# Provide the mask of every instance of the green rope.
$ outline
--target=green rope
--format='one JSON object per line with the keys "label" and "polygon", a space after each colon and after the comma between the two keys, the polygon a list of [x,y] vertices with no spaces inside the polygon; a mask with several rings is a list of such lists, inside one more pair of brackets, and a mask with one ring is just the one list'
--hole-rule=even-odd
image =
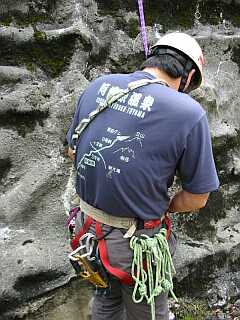
{"label": "green rope", "polygon": [[[155,297],[159,296],[162,293],[170,292],[174,299],[178,301],[173,291],[173,286],[172,275],[175,271],[166,236],[167,230],[163,227],[158,234],[156,234],[152,237],[145,235],[141,235],[141,237],[133,236],[130,241],[130,247],[133,251],[133,257],[131,273],[134,280],[135,284],[132,296],[134,303],[140,303],[145,298],[147,302],[151,307],[152,320],[155,320]],[[144,259],[146,262],[147,268],[144,268]]]}

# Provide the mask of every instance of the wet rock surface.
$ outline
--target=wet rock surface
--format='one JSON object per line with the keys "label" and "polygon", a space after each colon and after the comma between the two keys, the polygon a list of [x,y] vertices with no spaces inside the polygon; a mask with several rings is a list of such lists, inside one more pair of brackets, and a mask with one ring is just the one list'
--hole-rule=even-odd
{"label": "wet rock surface", "polygon": [[[72,183],[72,166],[64,152],[66,145],[65,137],[78,97],[89,81],[103,73],[134,71],[144,58],[135,5],[132,1],[113,1],[110,7],[108,1],[78,0],[59,0],[9,1],[3,0],[0,5],[0,200],[0,272],[1,276],[0,297],[0,311],[1,319],[19,318],[28,313],[27,319],[41,319],[41,314],[32,315],[32,311],[47,309],[46,319],[52,320],[51,309],[55,306],[60,309],[59,297],[67,297],[73,285],[65,286],[73,274],[67,258],[68,238],[64,225],[70,197],[73,192]],[[220,190],[212,194],[208,205],[197,214],[180,215],[175,218],[175,226],[179,239],[179,244],[175,262],[178,272],[175,282],[177,296],[207,299],[209,305],[218,308],[227,308],[231,302],[239,299],[240,291],[240,187],[240,117],[239,106],[240,79],[239,74],[240,56],[239,1],[200,1],[198,7],[201,17],[196,20],[197,1],[175,1],[145,2],[145,11],[149,40],[152,44],[157,36],[169,30],[184,30],[195,36],[203,46],[206,56],[206,72],[203,86],[193,95],[207,111],[213,139],[215,157],[221,182]],[[74,285],[80,296],[78,302],[90,291],[80,286]],[[61,319],[60,313],[56,319]]]}

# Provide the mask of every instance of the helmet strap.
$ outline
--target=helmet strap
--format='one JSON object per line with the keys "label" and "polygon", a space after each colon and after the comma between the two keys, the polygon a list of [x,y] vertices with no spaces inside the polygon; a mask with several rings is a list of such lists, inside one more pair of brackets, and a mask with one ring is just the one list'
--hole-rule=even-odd
{"label": "helmet strap", "polygon": [[189,86],[185,92],[184,89],[186,85],[188,78],[189,74],[193,67],[193,64],[191,60],[188,60],[185,66],[183,76],[182,75],[180,85],[178,90],[179,92],[183,92],[187,93],[191,91],[189,90],[188,89],[188,88],[190,89],[190,83]]}

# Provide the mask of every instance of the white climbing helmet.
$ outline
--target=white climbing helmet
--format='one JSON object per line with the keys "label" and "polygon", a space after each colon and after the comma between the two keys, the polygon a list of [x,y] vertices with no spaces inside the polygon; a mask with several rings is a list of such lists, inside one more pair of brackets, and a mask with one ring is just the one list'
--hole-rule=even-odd
{"label": "white climbing helmet", "polygon": [[151,49],[151,50],[156,47],[167,47],[179,50],[181,52],[182,52],[194,62],[197,67],[196,73],[197,72],[198,74],[198,84],[197,82],[196,87],[200,86],[202,82],[203,74],[204,58],[202,50],[198,43],[194,38],[189,35],[185,33],[178,32],[175,32],[167,34],[166,35],[160,38],[157,42]]}

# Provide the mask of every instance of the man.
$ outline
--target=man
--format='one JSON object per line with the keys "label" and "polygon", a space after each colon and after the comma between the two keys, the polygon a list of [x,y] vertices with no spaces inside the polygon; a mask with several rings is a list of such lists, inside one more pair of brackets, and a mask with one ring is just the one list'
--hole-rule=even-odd
{"label": "man", "polygon": [[[76,190],[86,210],[85,215],[90,215],[94,208],[111,219],[129,218],[137,221],[135,234],[139,234],[138,230],[149,235],[149,221],[161,221],[166,212],[189,212],[205,207],[210,192],[216,190],[219,185],[212,153],[211,142],[206,113],[198,103],[186,94],[200,86],[202,79],[202,72],[204,60],[202,51],[195,39],[186,34],[177,32],[168,34],[161,38],[152,49],[148,58],[141,66],[141,70],[130,74],[115,74],[103,76],[92,82],[80,97],[74,118],[67,137],[69,144],[69,156],[74,160],[74,149],[76,149],[75,162],[77,173]],[[136,305],[131,298],[133,288],[113,276],[111,280],[111,293],[106,296],[94,296],[92,320],[122,319],[124,309],[127,320],[144,319],[151,319],[151,310],[145,300]],[[121,228],[114,228],[113,233],[106,237],[110,262],[116,267],[120,267],[128,271],[131,265],[127,244],[121,240],[126,232],[130,238],[134,232]],[[82,119],[87,118],[90,112],[103,105],[131,83],[143,79],[151,82],[121,96],[105,110],[96,116],[81,135],[74,146],[72,138],[74,131]],[[166,294],[161,294],[156,300],[156,320],[169,320]],[[176,170],[179,172],[183,189],[169,201],[168,189],[173,183]],[[169,240],[169,248],[173,251],[174,239],[173,234]],[[160,230],[153,222],[152,235]],[[104,231],[108,232],[108,225],[104,224]]]}

